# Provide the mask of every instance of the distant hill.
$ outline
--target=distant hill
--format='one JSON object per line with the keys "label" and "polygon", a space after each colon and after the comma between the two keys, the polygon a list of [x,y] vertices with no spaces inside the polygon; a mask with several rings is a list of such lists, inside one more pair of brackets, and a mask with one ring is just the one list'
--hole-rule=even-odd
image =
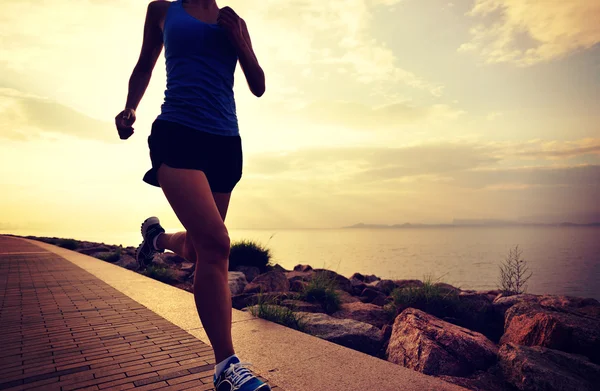
{"label": "distant hill", "polygon": [[455,219],[452,224],[415,224],[409,223],[389,225],[379,224],[370,224],[360,223],[350,226],[341,227],[344,229],[358,229],[362,228],[377,229],[426,228],[447,228],[470,227],[559,227],[600,227],[600,222],[598,222],[583,224],[567,222],[555,223],[526,223],[510,221],[494,220],[490,219],[472,220]]}

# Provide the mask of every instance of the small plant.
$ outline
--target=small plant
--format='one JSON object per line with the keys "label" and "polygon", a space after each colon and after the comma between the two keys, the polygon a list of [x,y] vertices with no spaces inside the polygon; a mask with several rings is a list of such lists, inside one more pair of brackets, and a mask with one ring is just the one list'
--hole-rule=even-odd
{"label": "small plant", "polygon": [[100,253],[95,256],[97,258],[110,263],[114,263],[120,260],[121,256],[121,252],[118,250],[114,252],[104,253]]}
{"label": "small plant", "polygon": [[271,257],[271,251],[265,246],[250,240],[242,240],[233,243],[231,246],[229,260],[229,269],[233,270],[238,266],[245,266],[258,267],[262,273],[265,271],[266,267],[270,265]]}
{"label": "small plant", "polygon": [[459,310],[458,294],[454,291],[445,289],[441,286],[430,276],[426,276],[423,280],[423,286],[417,287],[395,288],[391,294],[392,302],[384,307],[387,313],[393,318],[400,312],[409,307],[416,308],[441,318],[446,317],[454,317]]}
{"label": "small plant", "polygon": [[521,294],[526,292],[527,283],[533,274],[529,269],[526,262],[522,257],[522,250],[520,250],[518,244],[512,249],[510,249],[506,258],[502,265],[500,265],[500,289],[502,290],[503,294],[507,296]]}
{"label": "small plant", "polygon": [[316,272],[308,283],[299,294],[299,299],[309,302],[316,302],[321,304],[325,312],[329,314],[336,312],[340,309],[341,301],[338,293],[336,290],[338,286],[337,282],[325,272]]}
{"label": "small plant", "polygon": [[150,266],[141,273],[146,276],[162,282],[168,283],[172,282],[176,280],[175,276],[172,270],[168,268],[154,266]]}
{"label": "small plant", "polygon": [[77,240],[73,239],[59,239],[56,241],[56,245],[61,246],[59,247],[65,248],[70,250],[74,250],[78,248],[80,243]]}
{"label": "small plant", "polygon": [[305,324],[302,320],[302,317],[298,315],[288,308],[275,305],[274,299],[265,299],[261,292],[258,296],[258,301],[256,306],[250,307],[250,313],[254,316],[277,323],[290,328],[301,331],[305,331]]}

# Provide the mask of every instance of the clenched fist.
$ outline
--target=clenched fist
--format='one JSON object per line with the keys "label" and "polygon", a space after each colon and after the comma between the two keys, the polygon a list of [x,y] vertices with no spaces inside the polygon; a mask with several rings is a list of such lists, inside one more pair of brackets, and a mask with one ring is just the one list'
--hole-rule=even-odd
{"label": "clenched fist", "polygon": [[136,117],[135,110],[131,109],[126,109],[121,112],[115,117],[115,122],[119,135],[122,140],[127,140],[134,132],[134,128],[131,126],[135,123]]}

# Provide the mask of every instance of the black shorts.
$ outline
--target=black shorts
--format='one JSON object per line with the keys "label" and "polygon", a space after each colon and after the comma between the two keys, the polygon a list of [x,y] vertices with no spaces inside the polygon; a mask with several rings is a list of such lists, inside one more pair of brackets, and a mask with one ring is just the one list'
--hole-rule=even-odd
{"label": "black shorts", "polygon": [[148,139],[152,167],[143,178],[144,182],[154,186],[160,187],[157,177],[157,172],[162,163],[172,168],[193,169],[204,171],[212,191],[220,193],[230,193],[242,177],[243,156],[242,151],[242,145],[240,136],[225,136],[208,133],[169,121],[156,119],[153,123],[151,133]]}

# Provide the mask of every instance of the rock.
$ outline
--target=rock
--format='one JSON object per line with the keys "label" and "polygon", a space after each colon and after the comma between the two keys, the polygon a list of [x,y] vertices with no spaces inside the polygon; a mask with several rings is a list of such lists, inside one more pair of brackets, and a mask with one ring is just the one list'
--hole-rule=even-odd
{"label": "rock", "polygon": [[539,298],[535,295],[527,294],[520,295],[506,296],[501,295],[492,302],[494,309],[500,316],[504,317],[507,310],[514,305],[523,302],[530,302],[537,303]]}
{"label": "rock", "polygon": [[350,278],[351,282],[353,280],[361,281],[359,282],[364,282],[365,278],[365,276],[360,273],[354,273]]}
{"label": "rock", "polygon": [[285,273],[286,278],[287,278],[290,283],[290,284],[295,281],[310,281],[313,275],[313,272],[305,272],[291,271],[293,272],[289,272]]}
{"label": "rock", "polygon": [[337,292],[340,299],[340,303],[353,303],[360,302],[359,298],[356,297],[345,291],[339,289],[335,291]]}
{"label": "rock", "polygon": [[163,260],[161,261],[168,265],[180,264],[187,261],[183,258],[176,254],[171,252],[164,252],[166,253],[158,254],[155,256],[155,260],[158,259]]}
{"label": "rock", "polygon": [[364,282],[368,284],[378,280],[380,280],[380,278],[374,275],[365,275],[364,278]]}
{"label": "rock", "polygon": [[325,313],[321,305],[317,303],[309,303],[299,300],[283,300],[281,303],[282,306],[289,308],[293,311],[299,312],[320,313]]}
{"label": "rock", "polygon": [[183,262],[181,265],[180,270],[189,272],[193,272],[195,269],[196,265],[195,263],[187,262]]}
{"label": "rock", "polygon": [[394,281],[397,287],[401,289],[410,288],[420,288],[424,285],[422,281],[418,280],[396,280]]}
{"label": "rock", "polygon": [[585,315],[575,309],[565,308],[559,310],[540,306],[542,305],[523,302],[512,306],[505,314],[505,332],[501,339],[500,344],[512,343],[527,346],[540,346],[586,356],[593,362],[600,363],[600,318],[596,318]]}
{"label": "rock", "polygon": [[351,319],[370,324],[381,329],[388,321],[388,317],[385,311],[380,307],[376,305],[359,302],[355,302],[349,303],[342,304],[340,310],[332,314],[333,317],[343,319]]}
{"label": "rock", "polygon": [[497,350],[496,346],[483,335],[438,319],[419,310],[408,308],[396,317],[387,352],[389,361],[418,371],[430,375],[466,376],[477,370],[485,370],[495,362]]}
{"label": "rock", "polygon": [[305,328],[307,333],[340,345],[372,355],[376,354],[382,342],[382,336],[379,329],[369,324],[349,319],[338,319],[328,315],[304,312],[298,312],[305,324]]}
{"label": "rock", "polygon": [[258,276],[250,283],[244,288],[244,293],[274,292],[288,292],[290,285],[284,273],[279,271],[271,271],[266,273],[265,273]]}
{"label": "rock", "polygon": [[389,297],[384,295],[384,294],[381,293],[371,301],[371,305],[372,304],[382,307],[391,302],[393,300]]}
{"label": "rock", "polygon": [[453,286],[449,284],[439,282],[434,284],[435,287],[439,288],[442,294],[451,294],[458,295],[461,291],[460,289]]}
{"label": "rock", "polygon": [[530,347],[520,346],[510,343],[501,347],[498,354],[500,366],[505,379],[521,391],[598,391],[600,383],[600,366],[591,363],[584,357],[541,347]]}
{"label": "rock", "polygon": [[261,294],[245,293],[236,295],[232,295],[232,307],[236,309],[241,310],[248,306],[252,306],[257,305],[260,299],[267,303],[279,305],[283,300],[291,299],[288,293],[265,293]]}
{"label": "rock", "polygon": [[362,291],[360,295],[360,299],[361,301],[369,303],[379,296],[383,295],[380,291],[372,287],[367,287]]}
{"label": "rock", "polygon": [[171,271],[172,275],[175,280],[176,281],[180,283],[185,283],[188,279],[191,273],[188,271],[179,270],[175,269],[171,269]]}
{"label": "rock", "polygon": [[248,283],[245,276],[244,272],[228,272],[228,282],[231,293],[231,295],[237,295],[243,293],[244,289]]}
{"label": "rock", "polygon": [[126,255],[122,255],[119,261],[118,260],[115,264],[130,270],[137,270],[139,266],[135,258]]}
{"label": "rock", "polygon": [[494,309],[492,296],[486,293],[474,292],[470,293],[466,292],[461,292],[458,296],[457,315],[457,322],[452,322],[464,327],[482,333],[494,342],[498,342],[504,331],[504,317]]}
{"label": "rock", "polygon": [[378,289],[378,290],[386,295],[390,295],[392,291],[397,288],[397,286],[395,282],[391,280],[379,280],[368,285],[371,285]]}
{"label": "rock", "polygon": [[112,252],[112,249],[106,246],[92,246],[94,247],[89,247],[83,248],[76,250],[80,253],[87,255],[91,255],[95,253],[101,253]]}
{"label": "rock", "polygon": [[249,283],[253,281],[259,274],[260,276],[260,269],[257,267],[256,267],[240,265],[236,267],[234,271],[243,272],[246,278],[246,279]]}
{"label": "rock", "polygon": [[345,291],[352,294],[352,285],[349,279],[339,274],[329,270],[323,269],[314,269],[314,272],[322,275],[324,274],[327,278],[332,280],[336,282],[337,288]]}
{"label": "rock", "polygon": [[308,272],[313,270],[313,268],[309,265],[304,265],[298,264],[300,265],[295,266],[293,270],[293,271],[304,272]]}
{"label": "rock", "polygon": [[304,290],[308,284],[307,282],[299,280],[296,280],[292,282],[291,281],[289,290],[292,292],[300,292],[304,291]]}
{"label": "rock", "polygon": [[270,271],[278,271],[283,273],[288,272],[290,271],[288,270],[287,270],[280,265],[278,264],[274,264],[276,265],[272,266]]}
{"label": "rock", "polygon": [[468,377],[463,377],[441,376],[440,378],[445,381],[473,391],[509,391],[516,390],[503,379],[502,374],[498,365],[495,365],[487,371],[478,371]]}
{"label": "rock", "polygon": [[352,286],[352,295],[356,296],[360,296],[360,295],[365,288],[367,288],[367,284],[361,281],[354,279],[350,279]]}

